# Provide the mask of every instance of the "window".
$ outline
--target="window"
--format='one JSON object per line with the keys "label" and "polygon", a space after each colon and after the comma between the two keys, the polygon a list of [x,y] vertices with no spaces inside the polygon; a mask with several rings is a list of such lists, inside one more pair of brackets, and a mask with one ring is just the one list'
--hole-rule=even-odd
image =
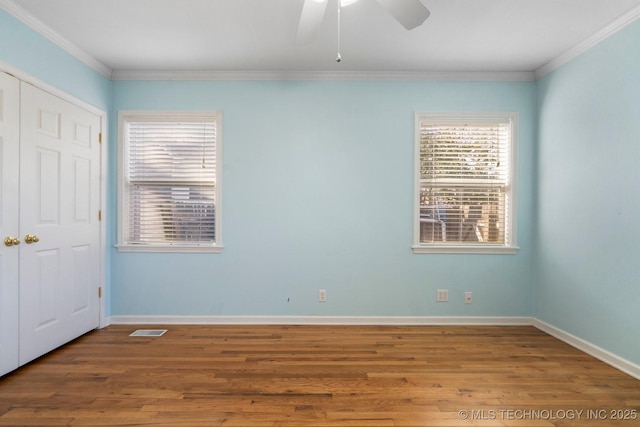
{"label": "window", "polygon": [[515,159],[517,115],[512,113],[485,114],[479,113],[463,114],[416,113],[416,163],[414,253],[452,252],[473,253],[516,253],[515,203],[515,188],[514,171]]}
{"label": "window", "polygon": [[196,252],[221,252],[220,227],[220,187],[221,165],[220,112],[208,112],[120,111],[119,116],[119,173],[118,250],[123,251],[173,252],[189,251]]}

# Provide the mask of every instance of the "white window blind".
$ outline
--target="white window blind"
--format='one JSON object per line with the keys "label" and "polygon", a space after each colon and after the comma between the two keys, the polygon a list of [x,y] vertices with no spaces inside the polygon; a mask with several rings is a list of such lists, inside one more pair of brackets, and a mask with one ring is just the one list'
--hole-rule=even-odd
{"label": "white window blind", "polygon": [[503,246],[508,247],[513,244],[511,206],[513,198],[511,178],[514,117],[470,117],[440,116],[432,117],[428,116],[419,117],[418,124],[418,203],[417,246],[442,245]]}
{"label": "white window blind", "polygon": [[124,142],[124,188],[122,200],[127,208],[123,237],[123,244],[152,245],[212,245],[216,243],[217,200],[218,152],[218,116],[214,113],[156,113],[121,117]]}

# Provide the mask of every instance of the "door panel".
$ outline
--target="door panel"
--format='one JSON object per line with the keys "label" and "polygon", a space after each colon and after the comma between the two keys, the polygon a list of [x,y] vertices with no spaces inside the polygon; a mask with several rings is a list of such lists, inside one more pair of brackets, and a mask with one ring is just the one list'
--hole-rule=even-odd
{"label": "door panel", "polygon": [[19,238],[19,206],[18,187],[19,165],[19,84],[18,80],[0,71],[0,376],[18,367],[18,286],[19,274],[18,270],[19,246],[5,246],[4,239],[9,236]]}
{"label": "door panel", "polygon": [[59,220],[60,208],[61,203],[60,196],[60,152],[40,148],[36,148],[35,166],[30,166],[31,171],[36,172],[38,193],[30,196],[33,200],[38,213],[36,220],[38,225],[48,224],[51,225],[57,225]]}
{"label": "door panel", "polygon": [[90,184],[91,180],[91,163],[88,159],[74,158],[74,184],[75,188],[74,195],[74,222],[79,223],[89,223],[90,219],[91,205],[91,188]]}
{"label": "door panel", "polygon": [[20,364],[25,363],[97,327],[99,320],[98,294],[99,280],[99,252],[100,229],[98,218],[100,191],[100,150],[98,142],[100,127],[100,117],[23,82],[21,88],[21,130],[20,178],[21,236],[34,235],[40,239],[36,243],[20,245]]}
{"label": "door panel", "polygon": [[86,244],[81,246],[76,246],[72,248],[73,254],[73,269],[74,273],[73,288],[73,298],[72,315],[75,316],[86,310],[89,310],[91,306],[90,302],[90,298],[96,296],[89,293],[89,289],[85,284],[91,280],[91,247]]}
{"label": "door panel", "polygon": [[36,324],[36,330],[41,330],[59,321],[60,317],[59,309],[60,305],[59,299],[63,292],[61,288],[59,271],[60,261],[60,254],[58,250],[54,249],[52,250],[36,251],[36,259],[30,263],[37,279],[37,286],[35,294],[37,308],[34,312],[38,315]]}

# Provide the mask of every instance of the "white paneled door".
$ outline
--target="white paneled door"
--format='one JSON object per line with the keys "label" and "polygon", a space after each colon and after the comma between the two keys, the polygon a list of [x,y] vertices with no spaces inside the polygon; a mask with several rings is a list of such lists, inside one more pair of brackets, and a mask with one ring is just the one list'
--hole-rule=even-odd
{"label": "white paneled door", "polygon": [[101,117],[95,114],[0,71],[0,357],[0,376],[97,327],[99,323],[100,250],[100,139]]}
{"label": "white paneled door", "polygon": [[100,117],[68,102],[25,83],[21,83],[20,134],[20,229],[23,242],[20,246],[20,365],[25,363],[97,327],[99,322],[100,229],[98,216],[100,207],[100,150],[99,145]]}
{"label": "white paneled door", "polygon": [[18,340],[19,331],[18,290],[19,247],[16,243],[19,238],[19,196],[18,192],[19,176],[19,80],[0,72],[0,234],[1,238],[0,247],[0,375],[17,368],[19,363]]}

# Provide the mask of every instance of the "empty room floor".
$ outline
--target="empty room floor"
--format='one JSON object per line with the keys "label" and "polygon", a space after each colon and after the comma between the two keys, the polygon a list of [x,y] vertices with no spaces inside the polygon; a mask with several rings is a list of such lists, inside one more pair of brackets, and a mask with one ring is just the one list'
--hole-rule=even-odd
{"label": "empty room floor", "polygon": [[[90,333],[0,379],[0,425],[199,426],[539,426],[640,426],[640,381],[530,326],[170,326],[162,327],[124,326],[118,325]],[[161,337],[129,337],[134,330],[141,329],[169,329]]]}

